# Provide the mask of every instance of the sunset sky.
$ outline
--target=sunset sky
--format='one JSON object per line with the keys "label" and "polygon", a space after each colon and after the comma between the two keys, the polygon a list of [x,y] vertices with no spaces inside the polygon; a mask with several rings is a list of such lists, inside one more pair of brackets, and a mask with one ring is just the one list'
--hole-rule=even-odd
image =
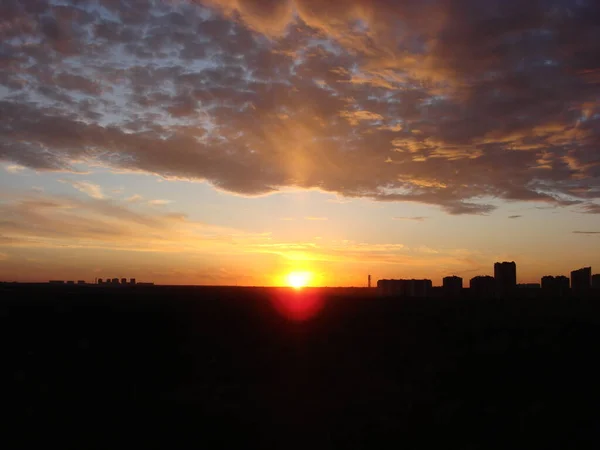
{"label": "sunset sky", "polygon": [[72,1],[2,0],[0,4],[0,281],[36,281],[128,277],[165,284],[279,285],[292,271],[312,272],[311,285],[366,285],[367,278],[431,278],[436,286],[444,275],[472,276],[493,274],[493,261],[516,260],[519,282],[536,282],[544,274],[563,274],[588,264],[600,271],[600,2],[589,0],[286,0],[118,0]]}

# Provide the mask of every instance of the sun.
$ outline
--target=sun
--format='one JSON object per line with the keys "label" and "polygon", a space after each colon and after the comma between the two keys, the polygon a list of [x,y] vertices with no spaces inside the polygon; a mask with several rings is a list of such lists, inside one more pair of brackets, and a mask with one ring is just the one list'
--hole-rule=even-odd
{"label": "sun", "polygon": [[286,279],[289,286],[295,289],[300,289],[307,286],[310,281],[312,276],[310,272],[292,272],[287,275]]}

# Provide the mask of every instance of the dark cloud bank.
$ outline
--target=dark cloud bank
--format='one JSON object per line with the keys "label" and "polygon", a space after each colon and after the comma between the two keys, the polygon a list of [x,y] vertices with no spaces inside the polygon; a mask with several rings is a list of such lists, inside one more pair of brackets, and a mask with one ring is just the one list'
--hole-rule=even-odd
{"label": "dark cloud bank", "polygon": [[109,166],[210,182],[221,189],[248,195],[265,194],[286,186],[315,187],[350,197],[366,197],[381,201],[412,201],[438,205],[451,214],[485,213],[494,209],[489,199],[544,201],[557,205],[579,204],[582,212],[600,213],[594,201],[600,197],[600,106],[600,4],[594,1],[448,0],[431,1],[333,0],[161,2],[104,0],[66,5],[44,1],[3,0],[0,13],[0,159],[41,170],[69,170],[74,160],[95,161]]}

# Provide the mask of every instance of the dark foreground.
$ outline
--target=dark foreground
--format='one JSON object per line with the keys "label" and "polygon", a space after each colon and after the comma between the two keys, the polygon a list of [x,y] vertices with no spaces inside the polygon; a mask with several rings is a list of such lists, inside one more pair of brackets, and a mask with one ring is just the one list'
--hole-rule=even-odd
{"label": "dark foreground", "polygon": [[47,447],[58,448],[259,448],[263,449],[338,448],[515,448],[597,448],[600,443],[600,362],[600,302],[556,300],[473,301],[373,299],[342,292],[322,291],[306,294],[311,305],[325,298],[322,309],[312,317],[296,304],[303,297],[280,290],[228,288],[179,288],[15,287],[0,287],[1,408],[5,411],[3,448]]}

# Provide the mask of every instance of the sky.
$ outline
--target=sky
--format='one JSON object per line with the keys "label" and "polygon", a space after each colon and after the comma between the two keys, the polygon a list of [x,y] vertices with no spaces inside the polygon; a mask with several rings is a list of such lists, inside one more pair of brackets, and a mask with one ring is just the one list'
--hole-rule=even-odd
{"label": "sky", "polygon": [[516,261],[518,282],[539,282],[540,276],[564,274],[582,266],[600,267],[600,3],[590,0],[327,0],[85,0],[81,1],[3,0],[0,4],[0,281],[35,281],[129,277],[161,284],[282,285],[290,272],[310,272],[310,284],[317,286],[365,286],[370,273],[374,281],[383,278],[428,278],[438,285],[444,275],[491,275],[494,261]]}

